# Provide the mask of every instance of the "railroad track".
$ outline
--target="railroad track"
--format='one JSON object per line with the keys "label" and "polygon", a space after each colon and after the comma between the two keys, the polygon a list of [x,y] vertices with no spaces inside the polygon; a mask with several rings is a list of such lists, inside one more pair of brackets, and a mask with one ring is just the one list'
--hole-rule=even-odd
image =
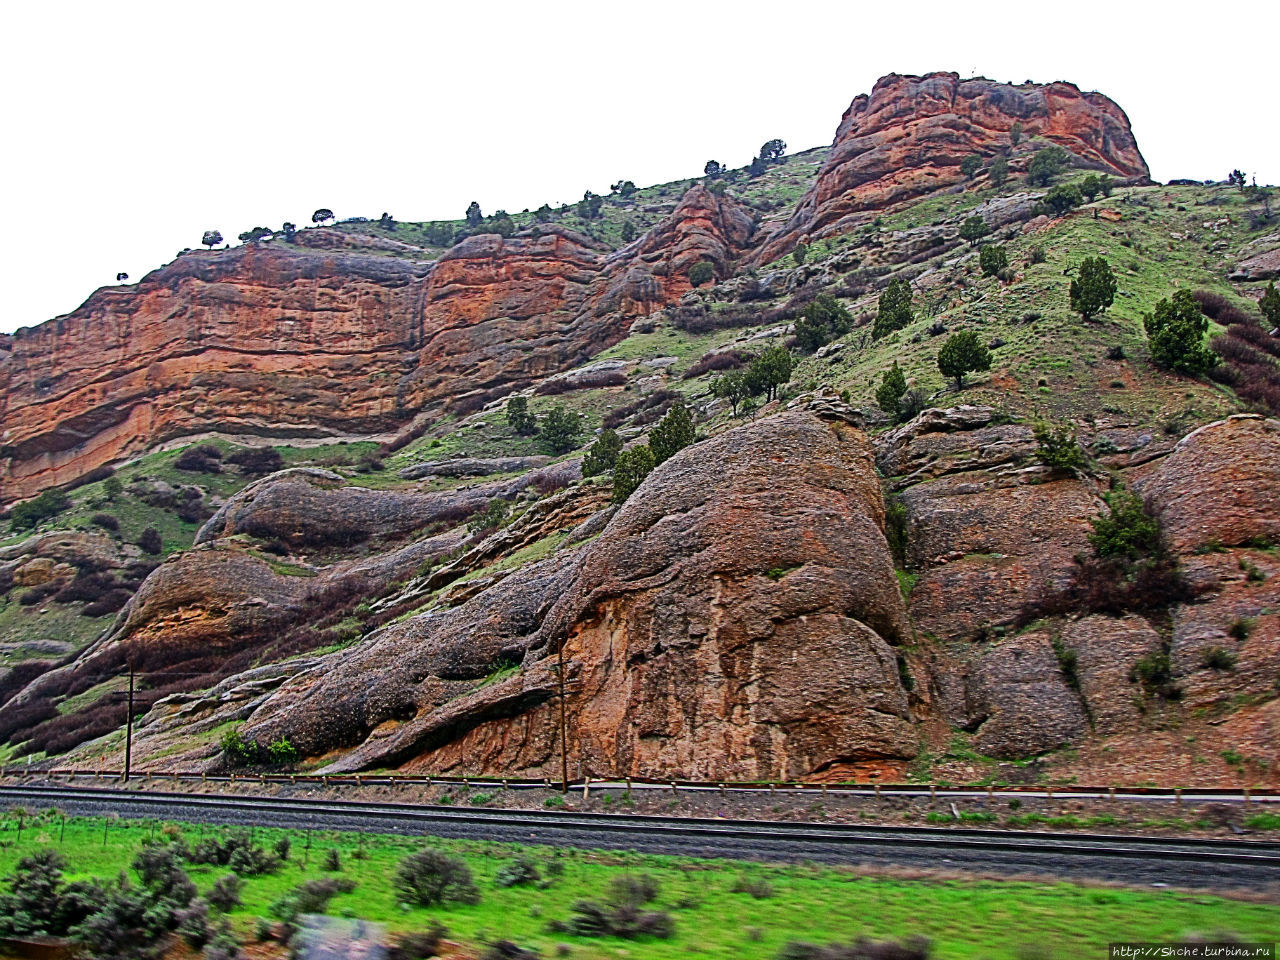
{"label": "railroad track", "polygon": [[1280,842],[1240,841],[1006,831],[658,817],[640,815],[514,810],[308,799],[300,797],[249,797],[41,785],[0,786],[0,803],[35,808],[57,807],[71,814],[157,818],[195,822],[450,837],[753,860],[932,867],[1003,874],[1042,874],[1182,886],[1275,886],[1280,891]]}

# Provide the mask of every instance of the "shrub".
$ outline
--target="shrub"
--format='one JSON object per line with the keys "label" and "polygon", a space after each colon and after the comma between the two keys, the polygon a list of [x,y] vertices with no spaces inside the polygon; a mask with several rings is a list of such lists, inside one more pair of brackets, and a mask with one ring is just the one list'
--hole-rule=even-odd
{"label": "shrub", "polygon": [[988,170],[988,179],[992,186],[998,189],[1007,181],[1009,168],[1007,160],[1003,156],[998,156],[992,160]]}
{"label": "shrub", "polygon": [[220,741],[220,747],[227,763],[232,766],[249,766],[259,761],[261,752],[257,743],[244,737],[239,727],[226,730],[223,734]]}
{"label": "shrub", "polygon": [[287,737],[281,737],[268,745],[266,752],[268,763],[273,766],[285,766],[297,763],[300,758],[299,752]]}
{"label": "shrub", "polygon": [[981,156],[974,154],[970,154],[963,158],[960,165],[961,171],[964,177],[972,179],[981,168],[983,162]]}
{"label": "shrub", "polygon": [[601,432],[584,457],[582,465],[582,473],[584,477],[594,476],[612,470],[622,447],[622,441],[616,431],[606,427]]}
{"label": "shrub", "polygon": [[1168,299],[1162,299],[1144,320],[1152,362],[1161,367],[1191,376],[1200,376],[1213,367],[1217,361],[1214,354],[1203,345],[1203,338],[1207,330],[1208,323],[1191,293],[1186,290],[1178,290]]}
{"label": "shrub", "polygon": [[700,261],[689,268],[688,275],[689,281],[695,288],[711,282],[715,280],[715,269],[713,264],[708,261]]}
{"label": "shrub", "polygon": [[263,476],[284,469],[284,462],[280,452],[273,447],[254,447],[239,451],[227,457],[226,461],[237,466],[243,475],[250,476]]}
{"label": "shrub", "polygon": [[612,501],[615,505],[624,503],[656,466],[652,450],[648,445],[639,445],[628,450],[624,450],[619,453],[614,467]]}
{"label": "shrub", "polygon": [[907,392],[907,385],[905,377],[895,360],[892,367],[882,374],[882,381],[875,393],[875,399],[878,405],[887,415],[896,420],[901,412],[903,395]]}
{"label": "shrub", "polygon": [[533,415],[529,413],[527,397],[519,396],[512,396],[506,404],[506,420],[510,428],[518,435],[532,435],[538,432],[537,422]]}
{"label": "shrub", "polygon": [[1235,668],[1236,656],[1221,646],[1212,646],[1202,651],[1201,663],[1205,668],[1223,671],[1229,671]]}
{"label": "shrub", "polygon": [[1028,164],[1026,178],[1029,185],[1040,186],[1046,185],[1059,174],[1069,161],[1070,156],[1065,149],[1057,145],[1053,145],[1037,151]]}
{"label": "shrub", "polygon": [[434,921],[428,930],[403,934],[387,951],[387,960],[426,960],[437,956],[442,942],[447,932],[446,928]]}
{"label": "shrub", "polygon": [[495,876],[495,884],[500,887],[508,887],[532,884],[538,883],[541,879],[541,874],[535,861],[527,857],[520,856],[513,859],[502,866]]}
{"label": "shrub", "polygon": [[980,250],[979,261],[982,272],[988,276],[997,276],[1008,267],[1008,258],[1004,246],[990,244],[983,246]]}
{"label": "shrub", "polygon": [[225,913],[229,912],[241,904],[240,894],[242,882],[236,873],[228,873],[214,882],[206,897],[210,905],[219,911]]}
{"label": "shrub", "polygon": [[[488,945],[480,960],[540,960],[540,956],[536,951],[524,948],[509,940],[500,940]],[[723,189],[723,181],[714,182],[711,188],[714,193],[717,186]]]}
{"label": "shrub", "polygon": [[1048,423],[1040,422],[1033,427],[1033,434],[1039,446],[1034,456],[1043,464],[1055,470],[1074,471],[1083,467],[1085,463],[1084,452],[1078,443],[1075,433],[1064,425],[1054,429]]}
{"label": "shrub", "polygon": [[548,452],[556,455],[566,453],[576,447],[583,429],[581,419],[577,413],[569,412],[562,406],[557,406],[550,411],[543,421],[539,429],[541,443]]}
{"label": "shrub", "polygon": [[141,534],[138,541],[138,546],[146,553],[150,555],[159,555],[163,550],[163,541],[158,531],[153,527],[148,527]]}
{"label": "shrub", "polygon": [[767,899],[775,895],[772,885],[762,878],[750,877],[741,874],[730,888],[730,892],[748,894],[754,899]]}
{"label": "shrub", "polygon": [[879,339],[891,332],[905,327],[912,322],[911,295],[910,287],[904,279],[894,278],[889,284],[879,298],[878,311],[873,325],[872,334],[873,339]]}
{"label": "shrub", "polygon": [[416,905],[428,906],[450,902],[473,904],[479,901],[479,894],[465,861],[428,848],[411,855],[401,862],[394,880],[395,888],[403,901]]}
{"label": "shrub", "polygon": [[1116,280],[1105,257],[1084,258],[1079,268],[1077,278],[1072,280],[1069,289],[1070,302],[1072,309],[1080,313],[1083,319],[1088,320],[1112,305],[1117,289]]}
{"label": "shrub", "polygon": [[585,900],[574,903],[573,914],[566,923],[558,924],[554,928],[583,937],[615,936],[626,939],[649,937],[660,939],[668,939],[674,935],[674,923],[669,914],[659,911],[642,912],[630,904],[607,905]]}
{"label": "shrub", "polygon": [[1160,525],[1140,497],[1130,492],[1120,491],[1107,496],[1109,511],[1107,515],[1095,518],[1091,521],[1094,531],[1088,538],[1096,556],[1103,558],[1118,557],[1134,560],[1161,555],[1164,549]]}
{"label": "shrub", "polygon": [[970,372],[989,370],[991,363],[991,355],[987,346],[981,340],[975,331],[965,330],[952,335],[939,350],[936,364],[943,375],[954,379],[957,390],[963,389],[965,375]]}
{"label": "shrub", "polygon": [[931,949],[929,941],[921,937],[916,937],[903,941],[875,941],[861,939],[849,944],[832,943],[823,945],[794,941],[788,942],[777,955],[777,960],[928,960]]}
{"label": "shrub", "polygon": [[119,520],[114,516],[107,513],[95,513],[91,518],[92,523],[107,530],[115,532],[119,530]]}
{"label": "shrub", "polygon": [[1260,300],[1259,305],[1260,309],[1267,321],[1275,327],[1280,327],[1280,295],[1277,291],[1274,280],[1269,283]]}
{"label": "shrub", "polygon": [[[174,467],[179,470],[189,472],[214,474],[222,472],[221,453],[216,447],[201,445],[186,449],[174,462]],[[209,451],[215,452],[218,456],[211,456]]]}
{"label": "shrub", "polygon": [[313,913],[323,913],[334,896],[353,891],[357,885],[351,879],[343,877],[327,877],[306,881],[272,905],[269,912],[292,926],[301,915]]}
{"label": "shrub", "polygon": [[510,515],[510,505],[505,501],[499,498],[492,498],[484,509],[476,513],[467,523],[468,530],[474,534],[486,534],[504,525]]}
{"label": "shrub", "polygon": [[852,328],[852,318],[848,311],[837,299],[827,294],[822,294],[804,308],[799,318],[795,321],[794,328],[797,344],[801,350],[812,352],[849,332]]}
{"label": "shrub", "polygon": [[695,439],[695,431],[691,415],[682,398],[677,398],[666,415],[651,431],[649,444],[655,467],[668,460],[683,448],[693,443]]}
{"label": "shrub", "polygon": [[1084,199],[1079,188],[1073,185],[1060,184],[1050,189],[1042,199],[1041,203],[1046,210],[1057,216],[1061,216],[1082,203]]}
{"label": "shrub", "polygon": [[322,869],[329,872],[340,872],[342,868],[340,853],[336,848],[331,848],[327,850],[322,863]]}
{"label": "shrub", "polygon": [[70,498],[60,490],[48,489],[34,498],[14,505],[9,512],[13,530],[24,530],[36,527],[39,523],[64,511],[72,505]]}
{"label": "shrub", "polygon": [[787,348],[781,345],[768,348],[753,358],[747,372],[746,384],[752,396],[764,394],[769,401],[776,400],[778,389],[789,381],[794,368],[794,359]]}
{"label": "shrub", "polygon": [[706,354],[688,368],[681,377],[686,380],[695,378],[709,372],[729,370],[740,368],[749,360],[743,352],[736,350],[721,350]]}
{"label": "shrub", "polygon": [[990,233],[991,229],[980,215],[972,215],[964,220],[959,229],[959,236],[962,240],[973,243]]}

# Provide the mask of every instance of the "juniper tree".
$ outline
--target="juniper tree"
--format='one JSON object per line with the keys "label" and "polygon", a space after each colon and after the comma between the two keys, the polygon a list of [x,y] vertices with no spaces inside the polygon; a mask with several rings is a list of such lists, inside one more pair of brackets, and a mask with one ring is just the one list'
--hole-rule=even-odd
{"label": "juniper tree", "polygon": [[906,379],[896,360],[890,369],[883,373],[881,385],[876,389],[875,398],[878,405],[887,415],[896,420],[900,415],[902,408],[902,397],[907,391]]}
{"label": "juniper tree", "polygon": [[1111,306],[1114,301],[1117,288],[1115,277],[1106,259],[1101,257],[1084,258],[1078,270],[1077,278],[1072,280],[1069,289],[1070,304],[1072,309],[1080,313],[1083,319],[1087,320]]}
{"label": "juniper tree", "polygon": [[1198,376],[1210,370],[1216,363],[1216,356],[1202,344],[1209,323],[1189,290],[1178,290],[1168,299],[1162,299],[1144,320],[1152,362],[1161,367],[1191,376]]}
{"label": "juniper tree", "polygon": [[879,339],[891,332],[905,327],[913,321],[910,286],[902,278],[894,278],[879,297],[878,310],[872,329],[872,339]]}
{"label": "juniper tree", "polygon": [[983,371],[990,369],[991,359],[990,351],[974,330],[963,330],[948,338],[939,351],[937,362],[939,370],[946,376],[954,379],[957,390],[963,389],[965,375],[970,372]]}

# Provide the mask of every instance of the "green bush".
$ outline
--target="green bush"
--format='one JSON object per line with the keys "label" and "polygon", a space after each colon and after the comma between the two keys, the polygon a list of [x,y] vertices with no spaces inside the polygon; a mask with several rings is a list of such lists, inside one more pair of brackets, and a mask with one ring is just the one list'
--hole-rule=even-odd
{"label": "green bush", "polygon": [[1168,299],[1162,299],[1144,320],[1152,362],[1157,366],[1190,376],[1199,376],[1216,366],[1217,358],[1202,342],[1208,328],[1208,319],[1203,315],[1190,290],[1178,290]]}
{"label": "green bush", "polygon": [[959,237],[963,240],[973,243],[992,232],[982,216],[974,215],[965,219],[959,229]]}
{"label": "green bush", "polygon": [[474,534],[483,534],[494,530],[504,525],[510,515],[511,509],[507,502],[499,498],[493,498],[488,503],[485,508],[472,516],[468,521],[467,526],[469,531]]}
{"label": "green bush", "polygon": [[999,245],[989,244],[982,247],[980,251],[979,260],[980,267],[983,273],[988,276],[996,276],[1008,267],[1008,258],[1005,248]]}
{"label": "green bush", "polygon": [[1221,646],[1212,646],[1202,651],[1202,665],[1207,668],[1222,671],[1229,671],[1234,669],[1236,662],[1235,655]]}
{"label": "green bush", "polygon": [[695,439],[695,430],[691,415],[682,398],[677,397],[666,415],[651,431],[649,445],[656,466],[669,459],[682,449],[693,443]]}
{"label": "green bush", "polygon": [[828,294],[822,294],[806,306],[793,325],[798,347],[806,352],[812,352],[849,332],[852,328],[852,318],[847,309],[834,297]]}
{"label": "green bush", "polygon": [[1064,185],[1060,184],[1053,187],[1046,193],[1041,202],[1044,206],[1047,212],[1060,216],[1081,204],[1084,199],[1079,188],[1073,185]]}
{"label": "green bush", "polygon": [[1035,186],[1045,186],[1061,172],[1070,160],[1070,156],[1065,149],[1057,145],[1053,145],[1037,151],[1028,164],[1026,177],[1028,184]]}
{"label": "green bush", "polygon": [[961,162],[960,166],[962,174],[968,179],[972,179],[982,167],[983,162],[981,156],[974,154],[969,154]]}
{"label": "green bush", "polygon": [[394,885],[402,901],[414,905],[429,906],[452,902],[471,904],[479,902],[480,897],[469,868],[464,860],[427,848],[405,858],[397,869]]}
{"label": "green bush", "polygon": [[280,737],[267,746],[267,762],[273,766],[285,766],[297,763],[300,758],[299,752],[287,737]]}
{"label": "green bush", "polygon": [[617,504],[624,503],[654,468],[655,464],[653,453],[648,445],[640,445],[627,450],[620,451],[616,461],[613,476],[612,503]]}
{"label": "green bush", "polygon": [[535,417],[528,411],[528,399],[522,396],[513,396],[508,401],[506,407],[506,420],[510,428],[519,435],[532,435],[537,433],[537,423]]}
{"label": "green bush", "polygon": [[503,865],[498,871],[495,877],[495,884],[499,887],[508,887],[535,884],[541,880],[541,874],[536,862],[527,856],[518,856]]}
{"label": "green bush", "polygon": [[259,762],[261,751],[257,743],[244,737],[238,726],[224,732],[220,741],[220,746],[225,760],[232,766],[248,766]]}
{"label": "green bush", "polygon": [[888,285],[879,298],[877,315],[872,328],[872,339],[879,339],[891,332],[905,327],[913,321],[911,289],[904,279],[895,278]]}
{"label": "green bush", "polygon": [[875,393],[875,399],[878,405],[887,415],[896,420],[901,412],[903,395],[908,391],[905,376],[895,360],[892,367],[882,374],[882,381]]}
{"label": "green bush", "polygon": [[708,261],[700,261],[689,268],[688,275],[689,281],[695,288],[711,282],[715,280],[715,269],[713,264]]}
{"label": "green bush", "polygon": [[15,531],[33,528],[44,520],[53,517],[71,507],[73,501],[63,492],[56,489],[48,489],[34,498],[14,505],[10,512],[12,527]]}
{"label": "green bush", "polygon": [[580,416],[576,413],[567,411],[563,406],[557,406],[551,410],[543,420],[539,430],[541,443],[548,452],[558,455],[574,449],[578,444],[583,428]]}
{"label": "green bush", "polygon": [[1116,557],[1137,560],[1163,555],[1164,550],[1162,532],[1158,520],[1150,514],[1142,499],[1132,492],[1118,491],[1106,497],[1110,512],[1092,520],[1093,532],[1088,538],[1096,556],[1103,558]]}
{"label": "green bush", "polygon": [[1047,423],[1039,422],[1033,428],[1033,434],[1039,446],[1034,456],[1043,464],[1055,470],[1073,471],[1082,468],[1086,461],[1085,455],[1077,440],[1075,433],[1064,425],[1054,428]]}
{"label": "green bush", "polygon": [[966,373],[989,370],[991,363],[991,355],[987,346],[981,340],[975,331],[965,330],[952,335],[939,350],[936,364],[943,375],[954,379],[957,390],[963,389]]}
{"label": "green bush", "polygon": [[583,460],[582,467],[582,473],[584,477],[588,477],[611,471],[614,467],[622,447],[622,440],[614,429],[604,428],[588,450]]}
{"label": "green bush", "polygon": [[1117,291],[1116,279],[1105,257],[1084,258],[1079,268],[1077,278],[1071,281],[1069,291],[1071,308],[1080,313],[1083,319],[1088,320],[1112,305]]}

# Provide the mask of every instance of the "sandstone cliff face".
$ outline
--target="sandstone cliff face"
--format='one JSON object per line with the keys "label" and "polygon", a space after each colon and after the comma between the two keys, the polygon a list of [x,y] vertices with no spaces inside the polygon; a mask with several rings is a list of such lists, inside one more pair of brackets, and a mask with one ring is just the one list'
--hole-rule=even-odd
{"label": "sandstone cliff face", "polygon": [[515,236],[478,235],[459,243],[436,263],[400,258],[395,245],[379,244],[378,254],[346,250],[352,236],[334,231],[298,234],[314,249],[299,249],[279,243],[249,244],[229,250],[189,253],[130,287],[103,288],[73,313],[0,341],[0,500],[22,498],[173,438],[210,431],[276,437],[391,436],[417,416],[431,417],[447,407],[466,409],[579,363],[625,336],[628,318],[660,308],[688,291],[687,267],[705,258],[724,271],[749,242],[753,222],[740,206],[697,186],[669,218],[605,264],[606,247],[554,224]]}
{"label": "sandstone cliff face", "polygon": [[615,312],[625,317],[643,316],[677,300],[692,288],[687,276],[689,269],[698,262],[707,261],[714,265],[717,279],[725,279],[738,259],[745,253],[753,239],[755,224],[751,214],[730,196],[717,196],[699,182],[689,189],[673,213],[631,244],[611,255],[604,264],[603,290],[594,291],[595,309],[600,312]]}
{"label": "sandstone cliff face", "polygon": [[251,244],[230,250],[189,253],[130,287],[103,288],[72,314],[14,334],[12,356],[3,362],[10,382],[0,406],[3,434],[0,438],[0,495],[6,499],[28,495],[169,438],[212,429],[280,436],[389,431],[405,419],[394,372],[420,343],[422,318],[415,291],[430,265],[350,254],[325,255]]}
{"label": "sandstone cliff face", "polygon": [[[554,663],[561,643],[570,673],[571,763],[594,773],[758,777],[809,775],[914,755],[917,741],[894,647],[909,638],[909,627],[882,531],[883,507],[869,444],[854,428],[796,412],[732,431],[678,455],[654,473],[594,541],[522,570],[460,605],[389,626],[347,654],[287,681],[250,719],[246,732],[261,739],[285,735],[310,754],[354,746],[333,769],[355,769],[376,763],[534,771],[546,769],[557,754]],[[478,683],[504,663],[524,661],[523,671],[496,683]],[[716,484],[706,482],[708,461],[721,466]]]}
{"label": "sandstone cliff face", "polygon": [[962,80],[955,73],[933,73],[922,77],[891,74],[878,80],[871,94],[856,97],[842,119],[831,150],[815,182],[790,219],[753,258],[764,264],[787,252],[804,236],[820,237],[846,229],[861,213],[883,209],[965,181],[959,165],[967,155],[977,154],[986,160],[1011,148],[1009,133],[1015,123],[1022,125],[1025,150],[1034,136],[1066,148],[1086,166],[1127,179],[1147,180],[1149,171],[1134,140],[1126,114],[1113,102],[1099,93],[1085,93],[1068,83],[1008,85],[980,78]]}

